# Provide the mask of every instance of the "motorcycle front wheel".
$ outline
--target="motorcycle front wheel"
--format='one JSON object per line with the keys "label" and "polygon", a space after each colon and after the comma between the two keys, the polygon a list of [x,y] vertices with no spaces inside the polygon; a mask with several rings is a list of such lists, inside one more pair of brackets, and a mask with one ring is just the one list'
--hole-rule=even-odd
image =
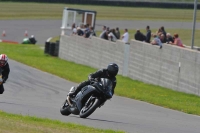
{"label": "motorcycle front wheel", "polygon": [[98,106],[99,108],[100,102],[101,101],[97,98],[89,98],[87,102],[85,104],[81,110],[79,115],[81,118],[85,118],[92,114],[96,109]]}
{"label": "motorcycle front wheel", "polygon": [[63,115],[67,116],[71,114],[72,113],[68,110],[69,106],[67,102],[67,101],[66,99],[60,109],[60,113]]}

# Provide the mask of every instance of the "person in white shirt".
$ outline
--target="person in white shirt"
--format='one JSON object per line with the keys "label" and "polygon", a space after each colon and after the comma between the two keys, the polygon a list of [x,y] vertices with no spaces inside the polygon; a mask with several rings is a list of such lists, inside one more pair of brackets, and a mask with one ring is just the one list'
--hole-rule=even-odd
{"label": "person in white shirt", "polygon": [[122,36],[122,40],[123,42],[128,43],[129,40],[129,36],[128,29],[126,29],[125,28],[124,33]]}

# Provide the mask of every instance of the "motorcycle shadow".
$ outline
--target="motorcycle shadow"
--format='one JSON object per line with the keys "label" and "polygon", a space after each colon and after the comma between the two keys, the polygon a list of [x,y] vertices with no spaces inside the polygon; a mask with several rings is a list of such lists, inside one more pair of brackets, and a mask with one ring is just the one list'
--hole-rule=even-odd
{"label": "motorcycle shadow", "polygon": [[[133,123],[129,123],[117,121],[108,120],[104,119],[100,119],[90,118],[86,117],[88,118],[84,118],[85,119],[87,119],[93,121],[99,121],[112,123],[125,124],[131,124]],[[67,116],[69,117],[73,117],[81,119],[79,118],[81,117],[78,116]],[[80,118],[82,119],[83,119],[83,118]]]}

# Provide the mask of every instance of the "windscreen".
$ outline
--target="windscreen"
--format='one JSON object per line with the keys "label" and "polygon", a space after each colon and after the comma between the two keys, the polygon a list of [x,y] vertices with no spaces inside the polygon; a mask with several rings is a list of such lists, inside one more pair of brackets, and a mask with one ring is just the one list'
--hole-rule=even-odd
{"label": "windscreen", "polygon": [[112,90],[112,85],[113,87],[112,82],[112,81],[108,79],[104,78],[101,78],[101,82],[104,89]]}

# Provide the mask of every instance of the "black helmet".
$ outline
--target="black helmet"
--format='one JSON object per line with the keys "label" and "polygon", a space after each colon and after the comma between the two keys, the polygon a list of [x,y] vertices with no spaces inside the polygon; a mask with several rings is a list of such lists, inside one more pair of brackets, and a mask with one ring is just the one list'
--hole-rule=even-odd
{"label": "black helmet", "polygon": [[117,64],[113,63],[109,64],[107,67],[108,73],[111,77],[115,77],[117,74],[119,69]]}

